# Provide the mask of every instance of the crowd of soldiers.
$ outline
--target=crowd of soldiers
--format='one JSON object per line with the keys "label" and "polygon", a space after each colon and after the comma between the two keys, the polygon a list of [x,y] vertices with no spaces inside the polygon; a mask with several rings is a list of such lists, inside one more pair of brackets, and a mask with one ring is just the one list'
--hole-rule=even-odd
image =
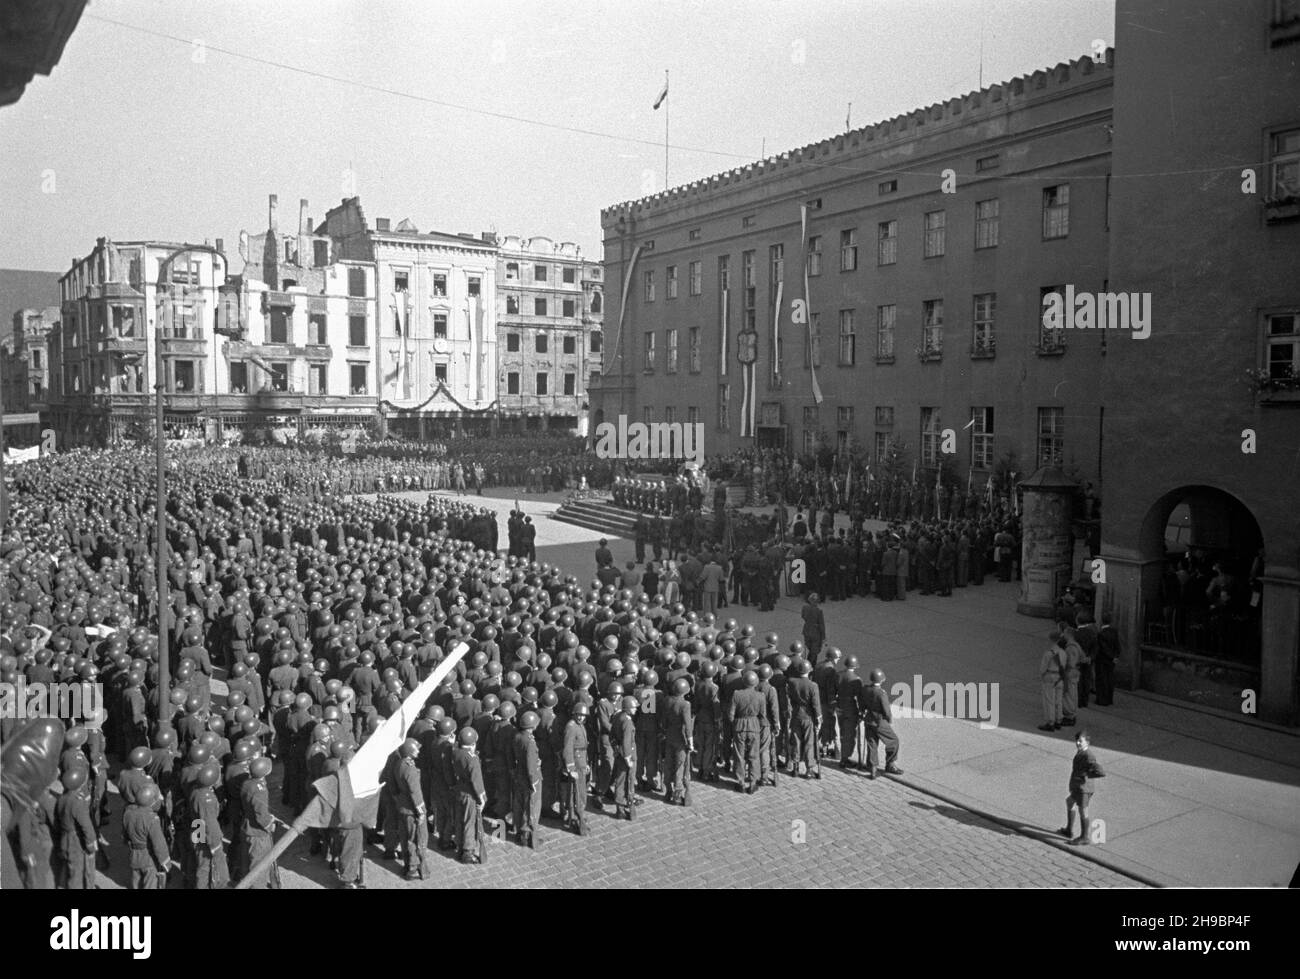
{"label": "crowd of soldiers", "polygon": [[[209,450],[177,454],[167,478],[165,593],[155,587],[152,459],[147,452],[76,452],[29,462],[14,476],[10,524],[0,543],[0,681],[103,684],[105,709],[66,719],[55,737],[5,718],[7,836],[25,886],[92,887],[114,832],[129,846],[129,886],[219,888],[268,862],[278,818],[269,800],[275,787],[289,815],[304,812],[319,781],[348,764],[354,753],[454,649],[468,647],[384,769],[378,824],[369,836],[413,878],[430,874],[429,838],[471,864],[485,858],[485,820],[535,848],[546,817],[583,834],[588,813],[612,804],[616,816],[632,820],[642,791],[662,791],[669,802],[689,804],[691,780],[716,781],[728,772],[744,792],[775,782],[780,765],[820,777],[818,736],[828,704],[810,678],[816,659],[800,642],[781,650],[779,640],[663,596],[578,580],[521,552],[514,533],[510,556],[498,557],[495,516],[452,498],[367,500],[299,490],[251,475],[261,450],[243,450],[250,474],[215,464]],[[334,868],[342,887],[363,887],[366,828],[360,821],[314,830],[311,849]],[[160,668],[158,628],[167,636],[167,683]],[[272,861],[256,880],[279,886]]]}

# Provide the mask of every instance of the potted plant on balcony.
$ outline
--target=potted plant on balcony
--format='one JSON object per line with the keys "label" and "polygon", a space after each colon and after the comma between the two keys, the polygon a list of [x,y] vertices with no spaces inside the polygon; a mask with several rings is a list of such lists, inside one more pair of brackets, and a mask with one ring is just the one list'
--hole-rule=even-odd
{"label": "potted plant on balcony", "polygon": [[928,339],[920,346],[916,348],[916,354],[921,362],[937,361],[941,359],[942,355],[942,342],[938,339]]}
{"label": "potted plant on balcony", "polygon": [[1283,371],[1274,373],[1266,369],[1247,370],[1246,374],[1248,387],[1265,401],[1300,401],[1300,377],[1296,373],[1294,367],[1288,367]]}

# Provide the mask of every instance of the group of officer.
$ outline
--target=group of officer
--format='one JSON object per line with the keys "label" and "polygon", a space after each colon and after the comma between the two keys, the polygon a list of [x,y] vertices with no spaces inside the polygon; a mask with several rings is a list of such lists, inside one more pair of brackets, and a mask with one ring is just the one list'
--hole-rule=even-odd
{"label": "group of officer", "polygon": [[[134,565],[149,562],[134,535],[145,538],[152,476],[146,457],[89,452],[37,463],[14,484],[15,528],[0,543],[0,669],[3,679],[101,682],[106,689],[106,717],[73,718],[59,751],[57,775],[18,807],[17,853],[25,884],[91,887],[113,812],[109,782],[114,771],[132,887],[160,886],[176,866],[186,887],[220,887],[249,873],[271,851],[276,823],[270,796],[278,775],[281,805],[297,816],[311,806],[316,784],[341,770],[384,720],[462,642],[468,647],[384,769],[374,839],[414,877],[429,875],[428,836],[467,863],[485,858],[484,835],[499,827],[525,846],[538,847],[544,818],[581,835],[593,810],[633,820],[641,789],[687,806],[692,780],[713,782],[728,774],[745,793],[776,782],[781,769],[820,778],[820,732],[831,722],[887,744],[886,771],[893,767],[887,698],[846,666],[833,683],[800,642],[783,651],[775,634],[758,641],[752,627],[611,587],[589,586],[520,554],[507,557],[449,533],[453,518],[472,511],[453,501],[300,499],[207,466],[188,473],[182,456],[168,481],[169,589],[160,601]],[[356,811],[312,834],[312,849],[330,861],[343,887],[364,887],[365,816]],[[162,613],[169,640],[169,688],[160,689],[159,652],[149,608]],[[228,692],[218,705],[210,682],[223,669]],[[301,534],[306,515],[335,532]],[[23,733],[9,724],[0,733],[10,741]],[[264,882],[279,886],[273,862]]]}

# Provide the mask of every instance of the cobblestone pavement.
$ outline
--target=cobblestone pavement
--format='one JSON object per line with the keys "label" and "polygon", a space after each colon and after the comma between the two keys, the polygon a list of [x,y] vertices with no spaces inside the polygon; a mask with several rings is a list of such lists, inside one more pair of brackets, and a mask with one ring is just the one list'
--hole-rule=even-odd
{"label": "cobblestone pavement", "polygon": [[[432,880],[412,882],[402,880],[398,862],[381,862],[379,847],[367,847],[366,884],[373,888],[500,887],[655,887],[659,888],[852,887],[1139,887],[1129,878],[887,779],[874,781],[830,767],[820,782],[782,776],[778,787],[764,787],[751,797],[735,791],[730,782],[693,786],[691,807],[668,807],[659,796],[645,796],[632,823],[589,812],[590,835],[584,839],[546,824],[540,849],[531,852],[513,843],[490,840],[486,866],[463,866],[445,854],[434,853]],[[321,858],[309,857],[306,842],[296,842],[279,861],[285,888],[337,886]]]}

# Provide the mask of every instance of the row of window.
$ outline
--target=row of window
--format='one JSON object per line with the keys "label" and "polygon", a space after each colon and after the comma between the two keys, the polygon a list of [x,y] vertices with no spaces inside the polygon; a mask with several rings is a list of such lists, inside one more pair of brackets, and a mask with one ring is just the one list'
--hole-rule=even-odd
{"label": "row of window", "polygon": [[[1042,235],[1045,240],[1064,238],[1069,235],[1069,183],[1045,187],[1042,192]],[[997,247],[999,240],[1000,201],[997,197],[975,202],[975,235],[974,246],[977,250]],[[936,210],[923,214],[923,256],[927,258],[942,257],[946,251],[946,210]],[[877,223],[876,229],[876,265],[883,266],[897,264],[899,225],[897,218]],[[840,272],[851,272],[859,269],[859,228],[841,229],[839,264]],[[808,238],[808,275],[814,277],[823,274],[824,235],[815,235]],[[742,268],[744,273],[745,309],[751,308],[752,291],[755,287],[755,250],[742,252]],[[785,278],[784,244],[769,246],[770,283],[772,288]],[[697,296],[702,294],[702,262],[692,260],[688,266],[688,295]],[[656,270],[648,269],[643,272],[643,301],[654,302],[657,294]],[[665,269],[667,299],[678,298],[678,266],[672,265]],[[719,256],[719,288],[729,290],[729,256]]]}
{"label": "row of window", "polygon": [[[348,296],[353,297],[366,297],[366,277],[364,268],[348,268]],[[445,298],[447,294],[447,274],[434,272],[432,276],[432,284],[431,295],[436,298]],[[393,269],[393,292],[410,292],[409,271]],[[472,297],[481,296],[481,276],[471,275],[467,277],[467,294]]]}
{"label": "row of window", "polygon": [[[507,353],[519,353],[521,349],[521,334],[516,332],[507,332],[505,336]],[[536,353],[544,354],[549,352],[549,339],[548,334],[539,331],[534,337],[534,348]],[[573,335],[566,335],[561,338],[561,348],[563,354],[575,354],[577,346],[577,337]],[[590,353],[601,353],[602,345],[602,332],[594,331],[589,334]]]}
{"label": "row of window", "polygon": [[[565,318],[574,318],[578,315],[576,299],[562,299],[560,306],[560,315]],[[533,297],[533,315],[540,316],[550,316],[550,307],[547,297]],[[520,297],[513,295],[506,295],[506,314],[519,315],[521,310]],[[602,304],[601,293],[596,292],[591,295],[590,306],[590,312],[599,314],[602,310]]]}
{"label": "row of window", "polygon": [[[550,267],[545,264],[534,264],[532,271],[532,283],[546,283],[550,281]],[[510,281],[521,281],[521,267],[519,262],[506,262],[505,267],[505,280]],[[561,281],[566,284],[578,284],[578,272],[576,268],[571,266],[561,266]],[[599,270],[593,270],[595,278],[599,278]]]}
{"label": "row of window", "polygon": [[[541,371],[534,375],[535,384],[533,394],[540,396],[550,395],[550,372]],[[506,372],[506,395],[519,395],[523,393],[521,389],[521,373],[516,371]],[[563,377],[563,394],[567,396],[573,396],[577,394],[576,383],[576,372],[564,372]]]}

